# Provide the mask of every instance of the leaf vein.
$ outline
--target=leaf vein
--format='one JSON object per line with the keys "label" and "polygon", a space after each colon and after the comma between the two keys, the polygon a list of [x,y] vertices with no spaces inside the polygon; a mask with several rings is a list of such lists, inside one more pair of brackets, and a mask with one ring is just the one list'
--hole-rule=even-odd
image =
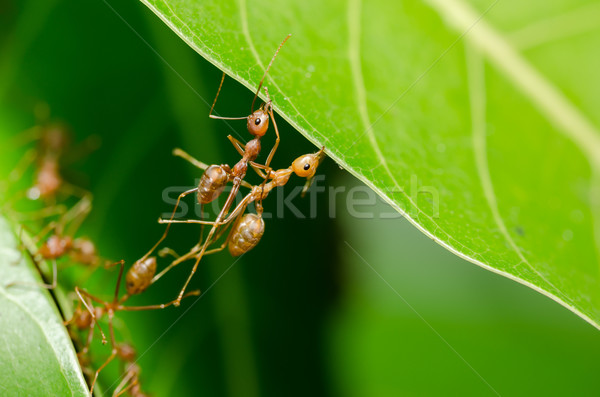
{"label": "leaf vein", "polygon": [[[472,256],[476,254],[473,251],[455,239],[448,233],[429,215],[419,208],[417,204],[400,186],[395,176],[391,171],[378,143],[374,133],[374,127],[371,123],[367,105],[366,91],[360,58],[361,54],[360,45],[361,26],[360,22],[361,12],[361,0],[349,0],[348,5],[348,30],[349,38],[348,55],[357,101],[357,106],[362,125],[372,148],[379,161],[380,165],[384,168],[394,185],[395,191],[403,195],[418,212],[417,219],[421,214],[426,218],[441,232],[445,235],[448,241],[452,241],[466,251],[470,251]],[[405,211],[400,211],[404,217],[410,219],[409,214]]]}
{"label": "leaf vein", "polygon": [[467,44],[465,51],[472,124],[472,138],[475,161],[483,193],[498,229],[520,261],[516,266],[522,263],[526,265],[550,287],[566,302],[573,306],[572,301],[557,287],[529,262],[510,234],[502,217],[499,210],[497,197],[495,193],[491,177],[487,155],[486,122],[486,95],[483,59],[478,51]]}

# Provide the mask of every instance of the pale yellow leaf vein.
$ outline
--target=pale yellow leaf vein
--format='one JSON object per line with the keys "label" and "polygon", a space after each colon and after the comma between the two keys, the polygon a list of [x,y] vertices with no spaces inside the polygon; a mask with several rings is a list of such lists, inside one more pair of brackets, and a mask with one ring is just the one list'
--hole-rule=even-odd
{"label": "pale yellow leaf vein", "polygon": [[[432,217],[420,209],[411,197],[400,187],[383,154],[374,133],[374,128],[371,123],[367,105],[367,98],[361,63],[360,37],[361,33],[361,0],[349,0],[348,7],[348,31],[349,37],[348,54],[356,100],[357,107],[362,126],[369,140],[371,146],[375,154],[381,165],[385,170],[394,185],[394,191],[403,195],[417,211],[431,222],[435,226],[437,231],[443,233],[449,241],[451,241],[463,249],[473,252],[473,251],[457,240],[448,233],[442,229]],[[409,220],[411,219],[405,211],[399,211]]]}
{"label": "pale yellow leaf vein", "polygon": [[461,0],[426,0],[456,31],[463,31],[472,26],[471,31],[465,36],[465,40],[472,45],[488,58],[491,63],[513,83],[564,136],[573,141],[587,158],[592,167],[600,169],[600,133],[590,120],[556,87],[541,74],[495,30],[483,20],[474,26],[472,22],[478,19],[478,15],[475,10]]}
{"label": "pale yellow leaf vein", "polygon": [[528,267],[561,297],[565,302],[572,304],[570,299],[529,262],[510,234],[500,213],[497,200],[490,173],[487,155],[486,122],[486,94],[483,59],[478,51],[470,46],[466,46],[465,50],[470,106],[472,122],[472,140],[476,166],[482,189],[494,221],[502,235],[521,262]]}
{"label": "pale yellow leaf vein", "polygon": [[521,50],[532,48],[546,43],[571,37],[594,31],[600,31],[600,3],[590,3],[571,11],[539,21],[534,22],[518,30],[511,32],[506,35],[507,39],[512,45]]}
{"label": "pale yellow leaf vein", "polygon": [[[541,74],[496,31],[482,19],[464,39],[487,58],[490,63],[494,66],[526,96],[561,134],[573,141],[589,162],[591,169],[592,176],[600,173],[600,132],[592,122],[556,87]],[[470,26],[478,17],[476,12],[468,5],[461,0],[428,0],[429,4],[457,31],[461,31]],[[592,208],[593,223],[598,234],[599,224],[598,213],[595,209],[600,203],[596,201],[594,181],[590,181],[590,204]],[[596,251],[599,252],[600,237],[594,236]]]}

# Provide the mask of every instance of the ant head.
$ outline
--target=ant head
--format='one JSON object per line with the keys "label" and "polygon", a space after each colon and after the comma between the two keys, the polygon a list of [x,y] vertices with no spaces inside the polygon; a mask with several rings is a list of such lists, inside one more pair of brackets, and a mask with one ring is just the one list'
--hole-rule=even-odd
{"label": "ant head", "polygon": [[300,177],[311,178],[313,177],[319,164],[322,159],[324,155],[324,147],[319,152],[312,154],[308,154],[298,157],[292,164],[292,169],[294,173]]}
{"label": "ant head", "polygon": [[270,102],[263,105],[258,109],[251,114],[247,119],[247,127],[249,132],[255,137],[260,137],[264,136],[267,131],[269,124],[269,118]]}

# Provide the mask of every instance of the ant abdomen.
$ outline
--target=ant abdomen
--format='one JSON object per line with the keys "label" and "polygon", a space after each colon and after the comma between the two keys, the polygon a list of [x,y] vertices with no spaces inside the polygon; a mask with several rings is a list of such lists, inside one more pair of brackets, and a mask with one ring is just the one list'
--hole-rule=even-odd
{"label": "ant abdomen", "polygon": [[206,204],[211,202],[217,198],[221,194],[229,180],[229,172],[223,166],[217,165],[210,165],[203,174],[199,183],[197,196],[199,204]]}
{"label": "ant abdomen", "polygon": [[133,295],[141,293],[149,287],[155,274],[157,265],[155,257],[150,257],[144,260],[140,260],[136,261],[126,274],[126,290],[129,295]]}
{"label": "ant abdomen", "polygon": [[235,257],[239,256],[247,252],[256,246],[264,233],[265,225],[261,216],[249,213],[243,216],[233,227],[230,240],[228,244],[228,248],[231,255]]}

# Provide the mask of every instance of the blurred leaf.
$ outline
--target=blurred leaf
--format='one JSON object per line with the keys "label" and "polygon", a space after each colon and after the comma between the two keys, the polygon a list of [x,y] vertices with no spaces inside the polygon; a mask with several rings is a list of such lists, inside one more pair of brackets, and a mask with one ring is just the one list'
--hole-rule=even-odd
{"label": "blurred leaf", "polygon": [[[197,52],[253,91],[278,44],[288,32],[295,35],[282,50],[266,82],[278,112],[316,145],[326,145],[328,154],[339,164],[368,185],[426,234],[454,253],[474,263],[534,288],[600,328],[600,275],[598,263],[600,224],[600,116],[596,110],[600,92],[598,44],[600,33],[593,21],[600,13],[596,2],[576,1],[541,2],[493,1],[430,0],[424,3],[378,0],[364,5],[358,0],[346,2],[276,2],[258,6],[241,1],[141,0]],[[218,107],[217,111],[226,116],[238,116]]]}
{"label": "blurred leaf", "polygon": [[[47,290],[34,286],[41,281],[29,258],[18,249],[17,241],[5,219],[0,216],[0,369],[0,390],[2,395],[38,395],[83,396],[89,394],[87,386],[80,369],[76,355],[59,313]],[[6,285],[15,281],[20,284],[7,288]]]}

